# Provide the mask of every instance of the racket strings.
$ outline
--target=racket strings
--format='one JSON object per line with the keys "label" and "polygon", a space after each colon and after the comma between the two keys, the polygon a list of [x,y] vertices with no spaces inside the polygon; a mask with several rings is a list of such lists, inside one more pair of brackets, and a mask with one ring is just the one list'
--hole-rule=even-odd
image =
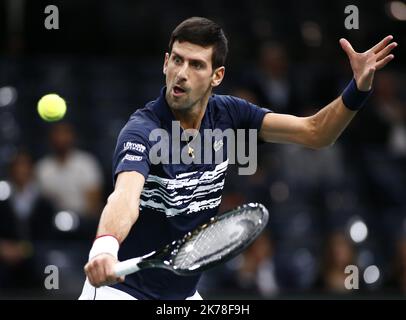
{"label": "racket strings", "polygon": [[222,256],[226,255],[252,236],[256,229],[257,224],[261,222],[262,212],[259,210],[245,210],[245,212],[239,212],[238,214],[229,216],[210,225],[190,239],[180,248],[174,260],[174,268],[183,269],[196,268],[214,261],[221,259]]}

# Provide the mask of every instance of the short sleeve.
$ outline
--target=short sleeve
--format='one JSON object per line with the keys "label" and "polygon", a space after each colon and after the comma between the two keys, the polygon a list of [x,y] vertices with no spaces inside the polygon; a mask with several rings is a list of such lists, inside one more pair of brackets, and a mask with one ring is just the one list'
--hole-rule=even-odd
{"label": "short sleeve", "polygon": [[119,173],[125,171],[136,171],[144,176],[146,180],[150,170],[150,165],[149,154],[150,146],[148,140],[142,133],[135,130],[131,130],[125,127],[120,132],[113,157],[113,184],[115,184],[116,178]]}
{"label": "short sleeve", "polygon": [[229,112],[232,119],[234,125],[236,129],[255,129],[260,130],[264,116],[267,113],[273,112],[266,108],[262,108],[243,99],[231,96],[223,96],[222,99],[226,106]]}

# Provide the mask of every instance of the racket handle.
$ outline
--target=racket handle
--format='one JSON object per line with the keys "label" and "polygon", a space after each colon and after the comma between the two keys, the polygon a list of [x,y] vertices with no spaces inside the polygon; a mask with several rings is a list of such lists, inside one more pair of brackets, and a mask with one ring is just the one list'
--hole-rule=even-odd
{"label": "racket handle", "polygon": [[118,277],[127,275],[136,272],[141,269],[138,267],[138,263],[143,259],[141,258],[132,258],[134,259],[130,259],[120,262],[118,262],[114,267],[114,271],[116,276]]}

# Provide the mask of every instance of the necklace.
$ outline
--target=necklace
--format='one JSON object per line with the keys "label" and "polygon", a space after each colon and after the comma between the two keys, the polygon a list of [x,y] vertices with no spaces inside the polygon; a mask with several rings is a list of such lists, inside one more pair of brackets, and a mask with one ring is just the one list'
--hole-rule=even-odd
{"label": "necklace", "polygon": [[[188,150],[188,155],[192,158],[194,159],[195,158],[194,149],[190,144],[194,141],[197,136],[198,136],[200,128],[200,124],[199,127],[196,131],[197,131],[197,132],[190,141],[187,142]],[[184,127],[181,127],[185,132],[186,130],[182,128]]]}
{"label": "necklace", "polygon": [[194,151],[194,149],[189,145],[192,143],[199,133],[199,131],[197,131],[197,132],[194,137],[193,137],[191,141],[187,142],[188,148],[188,152],[189,156],[193,158],[193,159],[195,158]]}

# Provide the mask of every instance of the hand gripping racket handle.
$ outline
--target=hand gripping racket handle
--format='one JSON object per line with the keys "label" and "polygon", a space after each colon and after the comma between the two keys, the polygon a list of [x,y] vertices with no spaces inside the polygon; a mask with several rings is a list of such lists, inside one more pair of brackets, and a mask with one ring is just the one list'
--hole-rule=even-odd
{"label": "hand gripping racket handle", "polygon": [[138,263],[143,259],[139,257],[137,258],[130,259],[120,262],[118,262],[114,267],[114,271],[116,276],[118,277],[127,275],[135,272],[139,270]]}

